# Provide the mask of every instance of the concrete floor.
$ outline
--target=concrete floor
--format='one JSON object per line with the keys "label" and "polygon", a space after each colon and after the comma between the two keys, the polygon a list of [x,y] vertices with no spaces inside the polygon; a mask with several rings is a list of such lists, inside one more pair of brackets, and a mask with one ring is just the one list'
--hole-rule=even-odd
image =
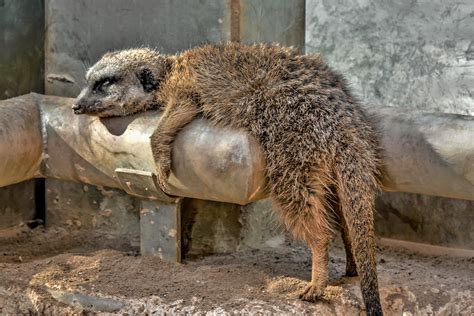
{"label": "concrete floor", "polygon": [[[0,235],[0,314],[39,313],[78,314],[84,312],[100,312],[114,314],[158,313],[223,314],[258,314],[262,313],[344,315],[360,313],[363,309],[357,278],[342,278],[345,263],[343,250],[337,241],[330,251],[330,286],[326,292],[326,301],[315,304],[300,301],[295,297],[310,277],[310,253],[303,247],[285,247],[262,250],[249,250],[231,254],[210,256],[180,264],[163,262],[157,258],[138,256],[136,242],[125,238],[91,232],[51,229],[47,231],[41,229],[29,230],[25,228]],[[437,254],[422,254],[393,245],[379,247],[378,266],[382,304],[387,315],[425,315],[432,314],[447,315],[451,314],[472,315],[474,311],[474,258],[470,252],[449,256]]]}

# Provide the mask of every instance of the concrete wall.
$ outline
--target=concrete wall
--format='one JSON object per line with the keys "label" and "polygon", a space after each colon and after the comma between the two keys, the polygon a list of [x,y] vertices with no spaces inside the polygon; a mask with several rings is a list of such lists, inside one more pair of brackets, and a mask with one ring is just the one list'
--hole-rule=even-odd
{"label": "concrete wall", "polygon": [[139,206],[140,200],[122,191],[108,188],[83,185],[75,183],[56,180],[47,180],[47,184],[46,203],[48,208],[46,222],[48,227],[64,227],[71,230],[97,230],[126,237],[137,247],[139,244]]}
{"label": "concrete wall", "polygon": [[[229,39],[231,30],[227,27],[229,19],[227,2],[209,0],[195,1],[191,0],[179,1],[166,0],[152,1],[139,1],[117,0],[111,7],[110,2],[99,2],[91,0],[46,0],[46,18],[48,29],[45,45],[45,86],[47,94],[75,97],[84,85],[85,72],[106,52],[133,47],[146,46],[156,48],[165,53],[173,53],[206,42],[215,42]],[[48,206],[47,226],[67,226],[73,229],[100,229],[108,232],[122,234],[126,232],[136,240],[139,233],[139,210],[140,200],[126,195],[120,190],[89,187],[85,190],[83,185],[58,181],[46,180]]]}
{"label": "concrete wall", "polygon": [[43,52],[44,30],[44,13],[42,0],[2,0],[0,3],[0,30],[2,30],[0,41],[0,99],[6,99],[33,91],[39,93],[43,93]]}
{"label": "concrete wall", "polygon": [[228,20],[227,1],[202,0],[198,1],[190,0],[177,1],[167,0],[154,1],[150,0],[139,1],[119,0],[114,1],[112,6],[109,1],[77,0],[46,0],[46,19],[49,26],[46,41],[46,93],[55,95],[76,97],[84,83],[84,72],[106,52],[120,49],[143,46],[156,48],[165,53],[173,53],[202,43],[218,41],[228,39],[230,35],[229,29],[224,27]]}
{"label": "concrete wall", "polygon": [[306,31],[306,45],[308,53],[318,51],[325,55],[333,67],[345,73],[351,83],[355,92],[366,102],[391,106],[417,108],[425,110],[474,115],[474,39],[474,1],[459,2],[442,0],[424,1],[399,0],[391,1],[362,0],[358,1],[334,0],[307,0]]}
{"label": "concrete wall", "polygon": [[[441,112],[474,115],[474,1],[458,2],[441,0],[423,1],[400,0],[390,1],[362,0],[358,1],[336,0],[306,0],[306,51],[323,53],[332,67],[345,74],[356,94],[365,103],[399,107],[401,112],[407,108],[415,108],[433,112]],[[451,246],[474,248],[474,202],[447,199],[400,193],[390,193],[382,196],[377,203],[377,231],[383,236]]]}
{"label": "concrete wall", "polygon": [[[105,52],[126,48],[144,46],[155,48],[164,53],[175,53],[205,43],[213,43],[231,40],[231,35],[246,43],[259,42],[278,42],[304,49],[304,15],[305,9],[304,0],[295,0],[291,2],[284,0],[269,1],[261,0],[242,0],[238,1],[222,0],[160,0],[156,1],[150,0],[133,1],[125,0],[115,0],[112,7],[109,2],[99,2],[91,0],[46,0],[46,17],[48,28],[45,47],[46,61],[46,93],[54,95],[76,97],[84,83],[84,75],[87,69],[99,59]],[[231,2],[238,3],[237,14],[231,15]],[[236,29],[231,29],[231,19],[235,19]]]}
{"label": "concrete wall", "polygon": [[[44,19],[43,0],[0,0],[0,100],[32,92],[43,93],[43,80],[44,71],[43,63]],[[0,228],[10,227],[30,220],[35,216],[35,202],[34,197],[35,181],[33,180],[0,189]]]}

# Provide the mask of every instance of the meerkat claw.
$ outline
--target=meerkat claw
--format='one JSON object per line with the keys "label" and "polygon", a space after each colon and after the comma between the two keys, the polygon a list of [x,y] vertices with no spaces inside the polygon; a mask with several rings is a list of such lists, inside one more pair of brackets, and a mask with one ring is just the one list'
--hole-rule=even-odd
{"label": "meerkat claw", "polygon": [[298,296],[300,300],[311,302],[315,302],[323,299],[324,295],[324,289],[313,284],[309,284]]}
{"label": "meerkat claw", "polygon": [[166,192],[168,189],[168,180],[170,173],[170,168],[162,165],[161,163],[159,169],[159,170],[157,178],[158,179],[158,183],[161,189]]}

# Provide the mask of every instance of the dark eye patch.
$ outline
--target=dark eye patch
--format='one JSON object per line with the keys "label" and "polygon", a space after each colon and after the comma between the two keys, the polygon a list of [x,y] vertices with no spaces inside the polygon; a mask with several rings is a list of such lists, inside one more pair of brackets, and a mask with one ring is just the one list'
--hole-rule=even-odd
{"label": "dark eye patch", "polygon": [[119,78],[117,77],[106,77],[96,81],[93,86],[93,90],[96,91],[100,91],[106,86],[108,86],[119,81]]}

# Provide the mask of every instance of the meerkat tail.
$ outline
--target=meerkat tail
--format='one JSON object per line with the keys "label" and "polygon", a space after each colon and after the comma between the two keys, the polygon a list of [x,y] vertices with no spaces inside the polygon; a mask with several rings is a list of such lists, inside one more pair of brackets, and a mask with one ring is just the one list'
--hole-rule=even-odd
{"label": "meerkat tail", "polygon": [[376,247],[374,231],[373,213],[374,209],[374,195],[376,188],[375,180],[367,172],[364,168],[357,166],[357,161],[338,169],[337,176],[339,181],[338,194],[340,201],[342,214],[347,225],[351,244],[357,267],[357,271],[361,278],[360,282],[363,298],[368,316],[379,315],[383,315],[378,289],[378,284],[376,268]]}

